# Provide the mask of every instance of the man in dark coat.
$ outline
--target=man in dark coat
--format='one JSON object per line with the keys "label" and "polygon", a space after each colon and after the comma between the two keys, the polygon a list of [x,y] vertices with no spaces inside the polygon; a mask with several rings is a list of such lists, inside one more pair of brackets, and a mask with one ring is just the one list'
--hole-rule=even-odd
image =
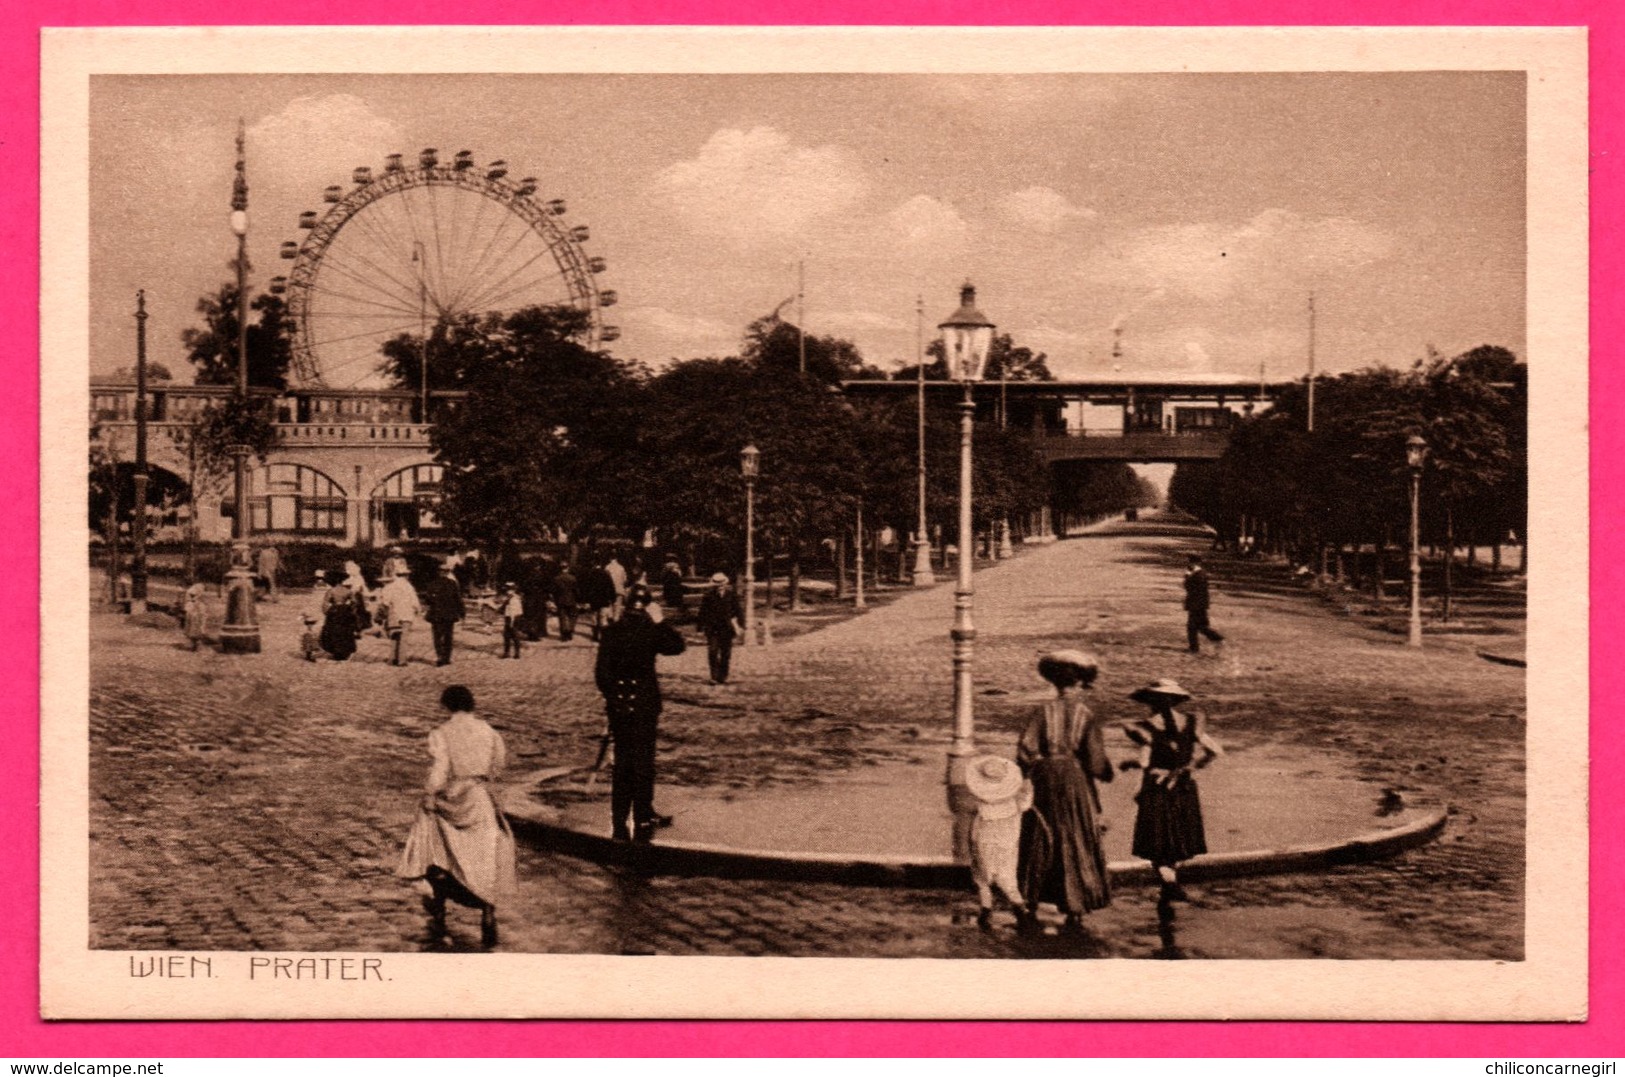
{"label": "man in dark coat", "polygon": [[732,650],[736,637],[743,635],[743,614],[738,595],[731,589],[728,577],[719,571],[711,577],[712,588],[702,597],[697,616],[697,624],[706,638],[711,683],[724,685],[728,680]]}
{"label": "man in dark coat", "polygon": [[431,627],[438,666],[450,665],[455,624],[464,618],[466,613],[461,590],[455,577],[453,566],[446,564],[437,578],[429,583],[423,594],[423,605],[425,616]]}
{"label": "man in dark coat", "polygon": [[[624,616],[603,628],[595,669],[596,683],[605,700],[609,729],[614,745],[612,797],[613,839],[650,842],[654,829],[671,824],[670,817],[657,814],[653,804],[657,728],[663,702],[655,666],[657,656],[681,654],[686,644],[679,633],[664,618],[648,587],[637,584],[628,591]],[[628,831],[629,813],[634,829]]]}
{"label": "man in dark coat", "polygon": [[1210,601],[1209,582],[1199,555],[1191,554],[1189,558],[1189,566],[1184,582],[1185,596],[1184,607],[1187,612],[1187,628],[1188,648],[1191,653],[1198,653],[1200,648],[1199,637],[1204,636],[1214,643],[1221,643],[1224,637],[1213,629],[1209,623],[1209,611]]}
{"label": "man in dark coat", "polygon": [[560,640],[567,643],[572,640],[576,624],[578,603],[577,580],[567,563],[560,570],[553,582],[552,599],[558,615]]}
{"label": "man in dark coat", "polygon": [[660,575],[660,581],[662,589],[662,601],[668,616],[679,616],[684,612],[685,591],[683,573],[675,557],[667,557]]}
{"label": "man in dark coat", "polygon": [[603,626],[613,618],[605,614],[604,610],[617,602],[616,590],[612,577],[602,565],[595,565],[584,571],[579,582],[577,592],[580,603],[589,611],[592,618],[591,637],[595,642],[600,640]]}

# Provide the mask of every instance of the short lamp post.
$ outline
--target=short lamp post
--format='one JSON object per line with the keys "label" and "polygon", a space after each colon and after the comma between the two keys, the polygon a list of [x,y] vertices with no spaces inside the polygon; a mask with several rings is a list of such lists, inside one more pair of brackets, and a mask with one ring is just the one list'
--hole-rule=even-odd
{"label": "short lamp post", "polygon": [[[260,653],[261,643],[255,608],[255,593],[250,561],[247,459],[253,450],[246,444],[235,444],[229,448],[234,461],[234,508],[230,567],[226,575],[227,611],[220,635],[221,650],[226,653]],[[240,416],[246,419],[248,411],[247,315],[248,309],[246,286],[248,221],[243,129],[240,123],[237,139],[237,157],[230,220],[231,228],[237,239],[236,273],[238,298],[238,360],[236,395]]]}
{"label": "short lamp post", "polygon": [[1412,433],[1406,441],[1406,459],[1410,474],[1410,544],[1409,557],[1410,579],[1410,599],[1408,645],[1415,648],[1422,647],[1420,563],[1419,498],[1421,474],[1428,454],[1427,442],[1418,434]]}
{"label": "short lamp post", "polygon": [[760,452],[752,443],[745,445],[740,454],[740,467],[746,491],[744,588],[744,641],[747,645],[755,643],[754,628],[755,582],[754,575],[754,491],[756,482],[759,477]]}
{"label": "short lamp post", "polygon": [[972,387],[983,375],[995,327],[975,306],[975,289],[968,281],[961,289],[961,306],[938,327],[942,331],[948,376],[962,383],[960,438],[960,472],[958,554],[953,627],[953,727],[946,774],[948,806],[953,815],[953,848],[956,861],[969,861],[969,836],[977,805],[966,784],[967,763],[975,751],[972,671],[976,633],[972,619],[974,548],[972,489],[973,464],[972,449],[975,406]]}

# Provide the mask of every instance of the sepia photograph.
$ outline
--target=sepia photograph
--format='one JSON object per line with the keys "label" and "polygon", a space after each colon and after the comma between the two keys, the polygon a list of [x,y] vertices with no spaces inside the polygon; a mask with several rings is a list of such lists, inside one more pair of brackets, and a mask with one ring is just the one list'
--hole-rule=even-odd
{"label": "sepia photograph", "polygon": [[787,31],[532,30],[487,34],[423,31],[47,31],[45,234],[44,464],[64,477],[45,503],[45,1016],[1187,1016],[1581,1020],[1585,1013],[1585,36],[1569,32]]}

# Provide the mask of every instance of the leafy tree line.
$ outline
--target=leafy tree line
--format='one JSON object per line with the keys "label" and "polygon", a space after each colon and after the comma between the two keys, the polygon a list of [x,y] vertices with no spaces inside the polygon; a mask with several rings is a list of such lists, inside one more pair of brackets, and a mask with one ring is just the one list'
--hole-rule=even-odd
{"label": "leafy tree line", "polygon": [[[1446,550],[1446,617],[1455,548],[1501,545],[1512,532],[1527,544],[1527,368],[1507,349],[1485,345],[1449,359],[1433,353],[1407,370],[1375,368],[1317,380],[1313,433],[1307,430],[1307,387],[1298,384],[1283,391],[1269,411],[1238,422],[1224,457],[1215,463],[1179,466],[1170,487],[1170,500],[1214,527],[1222,541],[1235,543],[1245,535],[1266,550],[1343,574],[1345,553],[1369,545],[1376,551],[1370,585],[1380,598],[1385,553],[1408,544],[1410,474],[1405,443],[1413,432],[1425,438],[1429,450],[1422,476],[1421,541]],[[1350,559],[1359,585],[1359,558]]]}

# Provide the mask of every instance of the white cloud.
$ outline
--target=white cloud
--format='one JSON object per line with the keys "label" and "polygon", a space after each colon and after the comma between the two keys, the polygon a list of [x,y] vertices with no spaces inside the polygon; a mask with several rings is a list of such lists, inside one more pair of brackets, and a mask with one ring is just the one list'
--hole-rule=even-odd
{"label": "white cloud", "polygon": [[812,325],[813,317],[809,313],[809,328],[821,333],[847,334],[869,332],[894,332],[913,329],[913,323],[892,316],[866,311],[839,311],[818,314],[816,326]]}
{"label": "white cloud", "polygon": [[952,205],[920,193],[900,204],[886,214],[882,222],[888,241],[918,251],[928,251],[940,255],[956,255],[969,244],[969,225]]}
{"label": "white cloud", "polygon": [[[366,164],[381,172],[386,154],[402,152],[415,167],[418,147],[404,145],[405,134],[398,124],[376,114],[362,98],[347,94],[296,97],[284,109],[251,125],[245,133],[250,185],[265,184],[291,195],[303,193],[314,209],[320,201],[321,187],[331,183],[348,186],[354,166]],[[459,147],[441,151],[447,159]]]}
{"label": "white cloud", "polygon": [[671,357],[720,356],[738,354],[742,327],[720,319],[673,311],[657,305],[618,309],[617,320],[623,331],[623,340],[615,346],[618,353],[640,356],[655,364]]}
{"label": "white cloud", "polygon": [[840,146],[800,147],[772,127],[757,127],[750,130],[724,129],[713,134],[694,158],[671,165],[654,176],[654,194],[668,202],[678,217],[698,232],[726,237],[743,246],[754,246],[799,236],[819,222],[850,211],[865,198],[869,184],[855,156]]}
{"label": "white cloud", "polygon": [[1087,281],[1137,288],[1158,289],[1196,300],[1219,301],[1247,292],[1305,289],[1320,280],[1348,274],[1391,256],[1399,248],[1394,236],[1350,218],[1306,217],[1290,211],[1271,208],[1238,225],[1214,223],[1165,226],[1142,231],[1114,247],[1104,248],[1086,260],[1081,272]]}
{"label": "white cloud", "polygon": [[1045,186],[1033,186],[1006,195],[999,204],[1000,213],[1009,222],[1025,229],[1044,234],[1054,234],[1073,220],[1087,220],[1096,216],[1094,211],[1075,205],[1061,193]]}

